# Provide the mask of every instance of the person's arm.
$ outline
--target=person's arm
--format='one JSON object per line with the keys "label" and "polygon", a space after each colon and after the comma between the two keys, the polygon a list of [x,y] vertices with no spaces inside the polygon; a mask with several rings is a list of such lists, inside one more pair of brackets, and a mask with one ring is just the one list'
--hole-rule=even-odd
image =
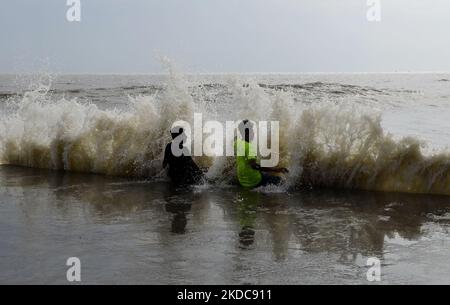
{"label": "person's arm", "polygon": [[248,161],[250,165],[253,169],[265,172],[283,173],[287,173],[289,172],[288,169],[281,167],[261,167],[256,161],[256,159],[252,159]]}

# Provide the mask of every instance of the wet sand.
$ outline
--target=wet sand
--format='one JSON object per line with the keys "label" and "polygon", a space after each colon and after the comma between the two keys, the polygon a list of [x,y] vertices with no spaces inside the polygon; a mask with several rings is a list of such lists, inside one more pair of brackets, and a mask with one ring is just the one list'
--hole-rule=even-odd
{"label": "wet sand", "polygon": [[366,284],[367,258],[376,257],[382,261],[382,284],[450,284],[450,197],[372,192],[323,190],[287,193],[263,193],[247,191],[234,187],[223,188],[202,186],[191,190],[175,190],[166,182],[130,181],[126,179],[5,166],[0,166],[0,284],[66,284],[66,260],[70,257],[79,257],[82,265],[82,284]]}

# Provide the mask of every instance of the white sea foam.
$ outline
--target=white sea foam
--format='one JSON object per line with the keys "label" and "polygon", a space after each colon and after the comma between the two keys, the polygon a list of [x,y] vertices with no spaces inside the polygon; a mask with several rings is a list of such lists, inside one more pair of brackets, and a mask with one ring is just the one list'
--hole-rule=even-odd
{"label": "white sea foam", "polygon": [[[280,164],[290,169],[285,187],[323,187],[444,194],[450,194],[450,157],[448,152],[424,155],[419,139],[411,137],[394,139],[382,129],[380,112],[369,110],[367,106],[344,103],[310,103],[300,102],[289,92],[281,90],[268,90],[251,79],[229,78],[225,85],[227,93],[225,100],[213,101],[204,99],[206,95],[202,86],[197,86],[193,93],[191,84],[175,73],[171,73],[159,94],[130,96],[127,106],[122,109],[102,109],[96,104],[68,98],[57,98],[49,92],[50,86],[42,85],[10,101],[0,116],[0,163],[43,168],[134,177],[159,177],[164,174],[161,169],[161,161],[164,145],[170,140],[168,132],[173,122],[180,120],[192,122],[194,112],[202,112],[204,119],[242,120],[276,120],[280,122]],[[234,159],[223,157],[200,157],[195,160],[201,165],[210,167],[207,177],[216,184],[229,184],[234,178]]]}

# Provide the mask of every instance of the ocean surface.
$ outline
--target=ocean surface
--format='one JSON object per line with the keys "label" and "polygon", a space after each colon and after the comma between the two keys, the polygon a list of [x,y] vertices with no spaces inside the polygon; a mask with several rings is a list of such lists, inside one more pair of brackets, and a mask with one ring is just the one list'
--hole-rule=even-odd
{"label": "ocean surface", "polygon": [[[450,283],[450,74],[414,73],[370,74],[332,74],[186,75],[172,72],[166,75],[0,75],[0,283],[66,283],[67,257],[79,257],[82,263],[82,283],[217,284],[367,284],[367,259],[373,257],[381,260],[382,284]],[[169,129],[177,119],[192,122],[194,113],[202,113],[204,120],[274,120],[280,122],[280,164],[290,170],[282,187],[260,188],[249,192],[234,186],[234,159],[229,157],[195,157],[198,164],[208,168],[208,183],[184,190],[171,187],[161,166],[163,148],[170,140]]]}

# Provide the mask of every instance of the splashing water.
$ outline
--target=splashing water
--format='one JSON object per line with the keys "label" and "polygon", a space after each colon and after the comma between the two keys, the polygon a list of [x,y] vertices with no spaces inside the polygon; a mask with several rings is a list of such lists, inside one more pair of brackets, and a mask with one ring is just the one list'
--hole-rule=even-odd
{"label": "splashing water", "polygon": [[[226,93],[221,100],[207,98],[203,86],[193,86],[176,73],[171,72],[162,90],[151,95],[130,96],[128,104],[124,109],[102,109],[96,104],[65,97],[55,98],[50,92],[50,85],[42,85],[10,100],[0,116],[0,163],[32,167],[131,177],[162,177],[164,173],[161,168],[161,161],[164,145],[170,140],[168,131],[174,121],[184,120],[192,123],[194,112],[201,112],[205,120],[218,118],[237,121],[245,118],[253,120],[280,121],[280,165],[288,167],[290,171],[284,188],[320,187],[441,194],[450,195],[450,157],[448,152],[426,156],[422,151],[422,142],[412,137],[396,140],[381,127],[381,115],[361,106],[342,103],[315,104],[298,102],[291,92],[280,90],[269,90],[251,80],[230,79],[226,84]],[[225,157],[197,157],[197,162],[210,168],[207,175],[215,185],[230,184],[234,175],[234,159]]]}

